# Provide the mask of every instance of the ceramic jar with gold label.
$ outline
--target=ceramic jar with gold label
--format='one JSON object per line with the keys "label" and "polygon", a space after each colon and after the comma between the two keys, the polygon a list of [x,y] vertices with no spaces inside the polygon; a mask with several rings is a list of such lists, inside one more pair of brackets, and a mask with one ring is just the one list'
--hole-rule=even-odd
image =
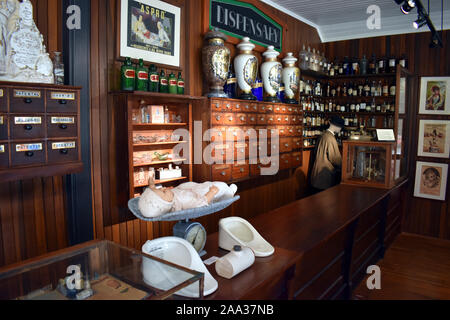
{"label": "ceramic jar with gold label", "polygon": [[223,87],[227,79],[230,62],[230,50],[224,45],[227,38],[227,36],[216,29],[207,32],[204,38],[205,44],[202,50],[202,58],[203,72],[209,87],[208,97],[227,97],[223,89]]}
{"label": "ceramic jar with gold label", "polygon": [[266,94],[265,101],[274,102],[280,102],[277,96],[281,83],[282,65],[281,63],[277,61],[277,57],[280,53],[274,50],[274,46],[269,46],[267,50],[262,55],[266,58],[265,62],[261,66],[261,74],[264,86],[264,90]]}
{"label": "ceramic jar with gold label", "polygon": [[235,57],[234,62],[235,71],[238,83],[239,88],[241,92],[240,99],[249,100],[256,100],[256,97],[252,93],[252,88],[256,81],[257,74],[258,68],[258,62],[257,58],[253,55],[252,51],[256,46],[250,42],[250,38],[244,37],[241,43],[236,46],[240,50],[240,54]]}
{"label": "ceramic jar with gold label", "polygon": [[285,85],[285,103],[294,104],[298,103],[295,98],[299,89],[300,73],[300,69],[294,65],[298,59],[294,57],[292,52],[288,52],[286,56],[283,60],[284,66],[282,73],[282,81]]}

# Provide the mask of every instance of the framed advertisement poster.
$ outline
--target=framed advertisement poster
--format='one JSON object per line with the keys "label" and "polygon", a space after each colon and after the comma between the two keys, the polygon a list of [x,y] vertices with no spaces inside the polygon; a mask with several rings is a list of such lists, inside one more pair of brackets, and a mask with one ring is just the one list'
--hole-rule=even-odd
{"label": "framed advertisement poster", "polygon": [[418,197],[445,201],[446,196],[447,182],[448,168],[448,164],[437,163],[427,162],[417,162],[416,167],[416,171],[414,192],[414,196]]}
{"label": "framed advertisement poster", "polygon": [[450,77],[422,77],[421,80],[420,99],[419,114],[446,115],[450,115],[450,98],[448,95],[450,92]]}
{"label": "framed advertisement poster", "polygon": [[129,57],[155,63],[178,67],[180,66],[180,32],[181,10],[179,7],[157,0],[142,0],[138,1],[128,0],[120,0],[120,20],[119,55],[122,57]]}
{"label": "framed advertisement poster", "polygon": [[420,120],[419,129],[418,156],[430,157],[443,158],[448,158],[450,154],[450,120]]}

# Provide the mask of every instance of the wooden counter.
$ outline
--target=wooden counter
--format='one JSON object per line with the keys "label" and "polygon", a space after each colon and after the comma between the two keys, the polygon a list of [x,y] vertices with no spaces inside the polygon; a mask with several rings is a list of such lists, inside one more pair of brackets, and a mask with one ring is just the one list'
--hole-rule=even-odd
{"label": "wooden counter", "polygon": [[[231,280],[227,280],[218,276],[213,265],[209,267],[210,273],[219,281],[219,290],[207,299],[276,299],[280,298],[309,299],[346,299],[350,297],[351,292],[366,274],[367,266],[374,264],[383,256],[386,248],[400,231],[403,192],[406,182],[390,190],[340,185],[307,198],[292,203],[280,208],[253,218],[250,222],[266,240],[276,248],[273,258],[257,258],[254,265]],[[209,235],[206,249],[208,253],[205,258],[215,255],[220,257],[228,252],[218,248],[217,242],[218,234]]]}

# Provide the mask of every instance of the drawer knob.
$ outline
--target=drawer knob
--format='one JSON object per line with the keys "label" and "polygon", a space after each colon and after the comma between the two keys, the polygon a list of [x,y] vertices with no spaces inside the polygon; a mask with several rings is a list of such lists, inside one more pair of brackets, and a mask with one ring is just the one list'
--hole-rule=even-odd
{"label": "drawer knob", "polygon": [[221,172],[222,177],[223,176],[226,176],[226,172],[222,171],[224,172]]}
{"label": "drawer knob", "polygon": [[33,126],[28,124],[29,125],[25,125],[24,128],[26,131],[31,131],[33,128]]}
{"label": "drawer knob", "polygon": [[68,154],[68,150],[66,149],[61,149],[60,152],[61,154],[66,155]]}
{"label": "drawer knob", "polygon": [[32,102],[32,99],[30,98],[24,98],[24,103],[29,104],[33,103]]}
{"label": "drawer knob", "polygon": [[64,105],[68,104],[67,103],[67,100],[63,99],[61,99],[60,101],[59,99],[59,104]]}
{"label": "drawer knob", "polygon": [[69,127],[65,124],[60,124],[59,127],[60,129],[65,130]]}
{"label": "drawer knob", "polygon": [[24,154],[28,157],[33,157],[34,156],[34,152],[30,151],[28,151]]}
{"label": "drawer knob", "polygon": [[236,109],[240,109],[240,105],[238,104],[236,104]]}
{"label": "drawer knob", "polygon": [[240,171],[242,173],[244,173],[245,169],[244,171],[244,168],[241,168]]}
{"label": "drawer knob", "polygon": [[255,118],[253,117],[250,118],[251,121],[255,121]]}
{"label": "drawer knob", "polygon": [[221,116],[217,115],[216,114],[216,119],[218,122],[221,118]]}
{"label": "drawer knob", "polygon": [[241,121],[245,121],[245,117],[241,116],[240,119]]}
{"label": "drawer knob", "polygon": [[245,108],[248,110],[249,109],[249,105],[245,105]]}
{"label": "drawer knob", "polygon": [[217,102],[215,105],[216,108],[220,108],[220,106]]}
{"label": "drawer knob", "polygon": [[288,145],[286,142],[285,147],[289,147],[289,143]]}
{"label": "drawer knob", "polygon": [[231,115],[228,119],[229,121],[233,121],[233,117]]}
{"label": "drawer knob", "polygon": [[227,104],[226,107],[228,109],[231,107],[230,104]]}

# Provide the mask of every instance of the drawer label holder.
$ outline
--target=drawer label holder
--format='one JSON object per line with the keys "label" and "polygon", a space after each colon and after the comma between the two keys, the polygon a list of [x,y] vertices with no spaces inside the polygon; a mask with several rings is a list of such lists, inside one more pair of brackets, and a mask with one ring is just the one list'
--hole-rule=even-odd
{"label": "drawer label holder", "polygon": [[43,150],[42,143],[36,143],[34,144],[20,144],[16,145],[16,152],[20,152],[35,151],[39,151]]}
{"label": "drawer label holder", "polygon": [[40,91],[28,90],[14,90],[14,98],[41,98],[41,93]]}
{"label": "drawer label holder", "polygon": [[17,125],[26,124],[42,124],[42,118],[40,117],[15,117],[14,119],[14,123]]}
{"label": "drawer label holder", "polygon": [[75,100],[75,93],[73,92],[51,92],[50,97],[53,100]]}
{"label": "drawer label holder", "polygon": [[76,142],[74,141],[70,142],[58,142],[52,143],[52,150],[72,149],[76,148]]}
{"label": "drawer label holder", "polygon": [[73,117],[52,117],[51,120],[51,124],[74,124],[75,122],[75,118]]}

